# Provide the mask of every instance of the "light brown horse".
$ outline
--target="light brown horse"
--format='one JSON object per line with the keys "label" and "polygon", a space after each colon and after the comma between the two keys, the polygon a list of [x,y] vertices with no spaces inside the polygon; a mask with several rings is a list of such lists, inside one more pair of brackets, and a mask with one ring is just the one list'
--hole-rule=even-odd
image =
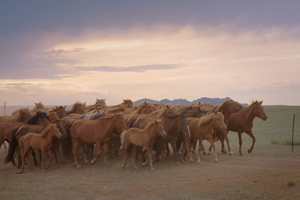
{"label": "light brown horse", "polygon": [[[220,105],[215,107],[217,112],[221,112],[224,116],[224,121],[227,127],[229,117],[232,113],[236,113],[242,110],[243,110],[243,105],[233,100],[226,100]],[[228,135],[223,131],[216,129],[213,136],[215,142],[219,140],[221,141],[221,149],[222,153],[226,154],[227,152],[225,149],[224,143],[224,139],[226,140],[228,148],[228,154],[231,155],[232,155],[229,142]],[[211,154],[211,150],[212,146],[210,146],[209,150],[209,154]],[[204,148],[203,151],[204,152],[205,152]]]}
{"label": "light brown horse", "polygon": [[62,135],[59,131],[56,124],[49,124],[40,134],[36,133],[29,133],[25,135],[20,138],[19,143],[22,154],[22,164],[21,171],[17,173],[19,174],[24,172],[25,162],[25,157],[28,168],[30,168],[30,165],[29,158],[33,151],[34,150],[40,150],[41,152],[42,157],[41,164],[41,169],[43,173],[45,170],[44,166],[45,160],[45,156],[46,152],[47,152],[50,158],[49,165],[45,168],[47,169],[50,167],[53,159],[53,156],[51,152],[53,136],[59,138],[63,137],[62,136]]}
{"label": "light brown horse", "polygon": [[[146,165],[149,160],[151,170],[155,170],[154,169],[152,162],[152,150],[156,135],[161,135],[164,139],[167,135],[163,126],[163,122],[155,120],[156,121],[150,122],[149,122],[147,126],[143,129],[135,128],[131,128],[127,130],[128,131],[122,133],[121,138],[121,145],[120,149],[124,149],[124,162],[122,166],[124,168],[126,165],[127,160],[129,155],[131,155],[131,151],[134,145],[140,146],[146,149],[146,150],[148,157],[147,161],[142,164]],[[135,160],[137,159],[132,159],[134,167],[137,169],[136,163]]]}
{"label": "light brown horse", "polygon": [[48,108],[44,106],[45,105],[41,102],[38,103],[34,102],[35,106],[32,110],[33,113],[38,111],[42,111],[47,112],[49,109]]}
{"label": "light brown horse", "polygon": [[[198,161],[199,165],[201,163],[200,159],[200,155],[202,151],[203,147],[202,142],[203,140],[207,140],[212,146],[214,155],[214,162],[218,162],[217,154],[215,148],[213,137],[214,129],[218,129],[221,130],[226,131],[226,126],[224,120],[224,116],[223,114],[219,112],[214,112],[216,113],[212,114],[199,118],[188,118],[189,126],[191,134],[191,138],[198,139],[199,141],[199,146]],[[191,162],[193,161],[191,156]]]}
{"label": "light brown horse", "polygon": [[86,102],[84,103],[83,103],[78,102],[74,103],[71,110],[69,111],[67,111],[67,115],[71,115],[69,114],[74,113],[84,114],[85,112],[86,106]]}
{"label": "light brown horse", "polygon": [[28,108],[22,108],[17,110],[17,114],[13,116],[0,116],[0,127],[4,125],[7,122],[22,122],[31,117],[32,117],[33,114],[31,112]]}
{"label": "light brown horse", "polygon": [[75,167],[81,167],[78,163],[77,152],[78,150],[84,143],[89,144],[96,144],[95,149],[96,147],[96,156],[91,162],[91,164],[94,164],[100,155],[101,145],[103,145],[104,149],[104,165],[108,164],[107,159],[107,154],[110,140],[113,132],[119,134],[126,130],[127,128],[124,118],[121,114],[115,114],[108,117],[101,117],[96,120],[79,120],[74,123],[71,128],[70,132],[72,139],[72,151],[74,158],[75,163]]}
{"label": "light brown horse", "polygon": [[242,143],[242,133],[244,132],[248,134],[252,139],[252,144],[250,148],[249,150],[248,148],[248,153],[251,153],[254,148],[254,145],[256,141],[255,135],[254,137],[252,130],[253,125],[253,121],[255,117],[258,117],[265,121],[268,118],[266,114],[262,105],[263,101],[259,102],[258,101],[254,101],[254,102],[243,110],[239,112],[231,114],[228,119],[228,131],[238,132],[239,142],[239,152],[241,156],[243,156],[242,149],[241,151]]}

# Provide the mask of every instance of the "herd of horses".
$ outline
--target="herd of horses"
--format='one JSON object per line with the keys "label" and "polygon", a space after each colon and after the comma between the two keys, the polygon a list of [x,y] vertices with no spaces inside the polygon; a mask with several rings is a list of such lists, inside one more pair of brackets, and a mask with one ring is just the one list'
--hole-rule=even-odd
{"label": "herd of horses", "polygon": [[[252,131],[253,121],[256,116],[266,121],[267,116],[262,105],[262,101],[253,101],[251,105],[246,107],[233,100],[226,100],[220,105],[215,106],[210,103],[200,103],[189,105],[165,105],[145,102],[137,106],[129,99],[125,100],[119,105],[107,106],[104,99],[96,99],[96,103],[89,106],[84,103],[77,102],[73,104],[71,109],[67,111],[67,106],[56,106],[52,108],[47,108],[40,102],[35,104],[35,109],[24,108],[18,109],[9,116],[0,116],[0,148],[6,140],[9,144],[5,164],[10,162],[22,170],[17,173],[23,173],[26,165],[30,170],[30,159],[32,155],[35,166],[40,166],[43,172],[50,167],[54,156],[56,163],[61,153],[66,161],[73,160],[75,167],[80,167],[80,162],[88,162],[88,156],[94,156],[90,163],[95,163],[103,150],[104,158],[104,164],[108,164],[107,154],[124,154],[124,161],[122,167],[126,166],[128,158],[132,159],[133,166],[137,169],[136,160],[141,157],[145,166],[149,162],[151,170],[154,170],[152,156],[154,152],[155,161],[159,161],[164,151],[169,157],[171,146],[176,164],[183,162],[188,159],[193,162],[193,154],[198,143],[197,161],[201,164],[200,154],[207,154],[202,144],[203,140],[210,142],[209,154],[213,153],[215,162],[218,162],[215,144],[218,140],[221,144],[221,153],[232,155],[227,131],[237,132],[239,139],[239,153],[242,157],[242,132],[248,134],[252,139],[252,144],[248,152],[253,151],[256,140]],[[51,159],[45,169],[45,157],[47,153]],[[36,158],[36,152],[39,152],[39,164]],[[227,152],[225,148],[225,140],[227,144]],[[178,160],[178,152],[180,152],[180,159]],[[77,151],[81,150],[80,157]],[[18,163],[14,162],[17,157]],[[83,161],[78,159],[83,157]]]}

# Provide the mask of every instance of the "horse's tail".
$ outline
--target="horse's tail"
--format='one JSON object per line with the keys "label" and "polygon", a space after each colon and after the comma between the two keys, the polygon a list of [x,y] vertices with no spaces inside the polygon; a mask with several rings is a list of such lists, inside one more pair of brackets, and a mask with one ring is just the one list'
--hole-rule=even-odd
{"label": "horse's tail", "polygon": [[121,146],[120,149],[124,149],[125,143],[125,136],[127,132],[128,131],[123,131],[121,134],[120,138],[121,142]]}
{"label": "horse's tail", "polygon": [[15,126],[12,130],[11,135],[11,139],[9,147],[8,153],[5,159],[5,162],[3,163],[13,162],[15,152],[16,146],[17,148],[18,142],[16,136],[15,136],[18,129],[19,129],[18,125],[16,128]]}

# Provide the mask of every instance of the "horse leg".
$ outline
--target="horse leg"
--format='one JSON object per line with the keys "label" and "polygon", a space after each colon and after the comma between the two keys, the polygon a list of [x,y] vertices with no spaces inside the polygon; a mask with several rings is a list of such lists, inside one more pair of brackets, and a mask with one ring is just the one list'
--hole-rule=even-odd
{"label": "horse leg", "polygon": [[53,159],[53,157],[51,149],[49,149],[48,151],[47,149],[48,156],[49,154],[50,160],[48,166],[47,165],[46,170],[51,166]]}
{"label": "horse leg", "polygon": [[251,130],[249,132],[245,132],[252,138],[252,144],[250,149],[248,149],[248,153],[251,153],[254,148],[254,145],[256,141],[256,139]]}
{"label": "horse leg", "polygon": [[106,142],[103,147],[104,157],[104,164],[107,165],[109,164],[107,158],[108,151],[109,147],[109,142]]}
{"label": "horse leg", "polygon": [[190,160],[190,162],[193,162],[193,159],[192,154],[188,147],[188,138],[184,138],[183,141],[183,143],[181,151],[181,160],[183,164],[184,160],[184,156],[187,154],[189,156]]}
{"label": "horse leg", "polygon": [[21,158],[21,149],[18,145],[18,152],[17,156],[18,160],[17,168],[20,168],[22,163]]}
{"label": "horse leg", "polygon": [[177,153],[176,146],[176,142],[173,138],[170,142],[173,150],[175,161],[178,165],[179,164],[177,160]]}
{"label": "horse leg", "polygon": [[44,172],[45,172],[44,163],[45,165],[45,153],[46,153],[44,149],[42,149],[41,152],[42,156],[41,167],[41,171]]}
{"label": "horse leg", "polygon": [[25,159],[27,166],[28,169],[31,169],[30,162],[30,157],[33,153],[35,151],[31,148],[30,147],[26,154]]}
{"label": "horse leg", "polygon": [[[138,146],[133,145],[131,154],[136,155],[136,147]],[[134,158],[132,158],[132,162],[135,169],[139,169],[138,168],[136,164],[136,159]]]}
{"label": "horse leg", "polygon": [[123,145],[124,153],[124,161],[122,167],[122,168],[126,168],[124,167],[126,166],[128,157],[131,155],[131,150],[132,146],[131,146],[132,144],[131,143],[127,143],[125,139],[125,142],[123,143],[124,147]]}
{"label": "horse leg", "polygon": [[[225,138],[227,143],[228,149],[228,153],[231,157],[233,154],[231,150],[228,137],[228,132],[226,135],[225,133]],[[224,145],[224,139],[223,141],[223,145],[222,143],[223,147],[221,148],[225,148]],[[223,151],[223,153],[224,153],[224,152]]]}
{"label": "horse leg", "polygon": [[154,168],[152,162],[152,151],[150,147],[146,147],[146,150],[148,155],[148,159],[150,163],[150,167],[153,172]]}
{"label": "horse leg", "polygon": [[35,151],[33,149],[32,154],[35,166],[38,166],[38,163],[37,163]]}
{"label": "horse leg", "polygon": [[[25,148],[22,154],[21,159],[22,163],[21,170],[20,172],[17,172],[17,174],[20,174],[24,172],[25,164],[25,157],[29,149],[27,148]],[[19,150],[19,154],[21,151],[22,150]]]}
{"label": "horse leg", "polygon": [[[96,144],[96,155],[92,161],[91,162],[92,166],[94,164],[99,157],[101,152],[101,145],[99,141],[97,141]],[[107,161],[105,157],[104,160],[104,164],[107,164]]]}
{"label": "horse leg", "polygon": [[78,168],[81,167],[78,163],[77,152],[78,151],[77,147],[78,143],[78,139],[74,137],[72,137],[72,146],[73,144],[72,149],[72,151],[74,159],[74,166]]}
{"label": "horse leg", "polygon": [[200,164],[201,163],[200,156],[202,152],[203,147],[202,143],[202,139],[199,139],[199,146],[198,159],[198,164]]}
{"label": "horse leg", "polygon": [[216,162],[218,162],[217,154],[214,143],[212,138],[208,139],[208,140],[210,143],[212,147],[215,159],[213,160]]}
{"label": "horse leg", "polygon": [[239,143],[239,150],[240,156],[241,156],[245,155],[243,154],[241,149],[242,145],[242,138],[241,134],[243,133],[239,132],[238,131]]}
{"label": "horse leg", "polygon": [[83,158],[84,156],[84,162],[87,163],[88,163],[87,155],[89,150],[87,146],[87,144],[85,144],[82,146],[84,155]]}

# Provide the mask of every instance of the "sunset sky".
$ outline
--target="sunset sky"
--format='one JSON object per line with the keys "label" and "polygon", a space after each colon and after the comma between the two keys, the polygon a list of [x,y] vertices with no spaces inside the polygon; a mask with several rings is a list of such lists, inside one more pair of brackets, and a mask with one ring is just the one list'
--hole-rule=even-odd
{"label": "sunset sky", "polygon": [[0,106],[5,101],[10,105],[33,105],[33,102],[41,102],[47,105],[69,105],[78,101],[93,104],[97,99],[105,98],[108,105],[120,104],[124,98],[134,101],[144,98],[157,100],[182,98],[191,101],[202,97],[219,98],[229,97],[242,103],[249,103],[253,100],[263,100],[265,105],[300,105],[300,1],[257,0],[218,0],[214,1],[204,0],[168,0],[164,1],[148,0],[103,0],[95,1],[83,0],[19,1],[0,1]]}

